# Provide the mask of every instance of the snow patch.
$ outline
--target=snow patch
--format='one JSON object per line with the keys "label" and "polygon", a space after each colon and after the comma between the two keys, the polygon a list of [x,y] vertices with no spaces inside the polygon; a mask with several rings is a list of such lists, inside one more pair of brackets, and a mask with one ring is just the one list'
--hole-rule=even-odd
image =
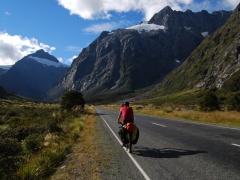
{"label": "snow patch", "polygon": [[127,29],[134,29],[138,31],[140,33],[144,32],[148,32],[152,30],[164,30],[165,28],[166,27],[162,26],[155,24],[151,24],[144,23],[140,24],[126,28]]}
{"label": "snow patch", "polygon": [[181,63],[180,60],[176,59],[175,61],[178,63]]}
{"label": "snow patch", "polygon": [[36,57],[30,56],[28,57],[38,62],[47,66],[62,67],[68,67],[68,66],[62,63],[58,62],[54,62],[47,59]]}
{"label": "snow patch", "polygon": [[108,42],[105,44],[105,48],[107,48],[109,44]]}
{"label": "snow patch", "polygon": [[191,27],[183,27],[187,30],[191,30]]}
{"label": "snow patch", "polygon": [[203,37],[205,37],[209,36],[209,33],[207,32],[203,32],[201,33]]}

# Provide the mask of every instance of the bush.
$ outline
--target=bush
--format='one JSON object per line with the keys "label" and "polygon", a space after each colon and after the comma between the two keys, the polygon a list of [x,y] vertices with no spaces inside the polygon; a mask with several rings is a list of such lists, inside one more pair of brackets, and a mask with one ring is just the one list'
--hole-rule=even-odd
{"label": "bush", "polygon": [[83,109],[85,104],[85,99],[84,101],[82,93],[75,90],[70,90],[63,94],[63,96],[61,98],[61,109],[64,110],[71,110],[76,107],[79,106]]}
{"label": "bush", "polygon": [[8,121],[10,118],[18,115],[16,112],[12,111],[8,111],[1,119],[1,124],[7,123],[5,122]]}
{"label": "bush", "polygon": [[11,179],[9,178],[10,176],[13,180],[14,174],[14,173],[17,169],[21,160],[20,156],[19,156],[21,152],[21,147],[19,142],[15,139],[7,138],[2,138],[1,136],[0,147],[0,177],[1,177],[0,179]]}
{"label": "bush", "polygon": [[28,128],[26,127],[16,127],[18,128],[13,128],[12,131],[15,131],[16,134],[13,134],[17,136],[15,137],[19,140],[18,141],[24,140],[29,134]]}
{"label": "bush", "polygon": [[39,151],[41,149],[43,142],[43,137],[37,134],[33,134],[29,135],[29,136],[25,138],[24,145],[25,150],[26,150],[31,153],[33,153]]}
{"label": "bush", "polygon": [[62,130],[63,129],[59,126],[59,122],[56,120],[54,120],[52,121],[47,124],[47,128],[49,132],[61,132]]}
{"label": "bush", "polygon": [[217,97],[213,92],[209,90],[210,91],[205,92],[205,94],[204,94],[202,99],[199,104],[200,110],[203,111],[209,111],[220,110],[220,107],[219,102]]}
{"label": "bush", "polygon": [[0,154],[4,154],[7,158],[7,156],[12,156],[16,155],[21,152],[21,148],[20,143],[16,140],[18,139],[6,138],[1,138],[0,145]]}
{"label": "bush", "polygon": [[240,111],[240,93],[235,93],[237,94],[232,94],[229,98],[229,104],[228,102],[229,106],[229,110],[233,110]]}

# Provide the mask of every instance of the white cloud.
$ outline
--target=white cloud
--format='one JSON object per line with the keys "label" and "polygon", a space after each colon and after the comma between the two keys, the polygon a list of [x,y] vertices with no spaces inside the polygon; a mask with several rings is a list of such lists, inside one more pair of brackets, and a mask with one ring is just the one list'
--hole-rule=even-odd
{"label": "white cloud", "polygon": [[112,22],[104,23],[94,24],[90,26],[83,29],[84,32],[98,34],[104,31],[111,31],[119,28],[128,27],[133,24],[131,23],[133,22],[122,20],[117,22]]}
{"label": "white cloud", "polygon": [[77,52],[81,52],[82,48],[77,46],[67,46],[65,49],[65,51]]}
{"label": "white cloud", "polygon": [[38,40],[34,38],[21,37],[20,35],[11,35],[5,32],[0,32],[0,50],[1,48],[0,55],[0,65],[11,65],[15,63],[19,60],[23,58],[25,56],[35,52],[40,49],[42,49],[47,52],[51,53],[54,49],[55,51],[55,47],[51,47],[48,45],[42,43],[38,43]]}
{"label": "white cloud", "polygon": [[[60,60],[58,61],[62,63],[70,66],[71,65],[73,60],[79,56],[75,55],[70,58],[67,59],[65,58],[60,57],[56,59]],[[75,52],[79,54],[79,52],[83,51],[82,50],[82,49],[81,47],[73,46],[68,46],[63,50],[66,51]]]}
{"label": "white cloud", "polygon": [[120,12],[127,12],[132,10],[135,11],[140,11],[144,13],[144,20],[149,20],[154,14],[158,12],[166,6],[170,6],[174,10],[183,10],[190,9],[194,11],[200,11],[203,9],[210,11],[216,10],[220,10],[224,7],[225,8],[235,8],[239,2],[239,0],[217,0],[219,1],[213,0],[58,0],[58,4],[69,10],[71,14],[75,14],[79,16],[84,19],[104,18],[108,17],[109,19],[111,16],[111,11]]}
{"label": "white cloud", "polygon": [[8,16],[12,15],[10,13],[6,11],[4,14]]}
{"label": "white cloud", "polygon": [[217,8],[218,8],[220,2],[219,1],[212,3],[212,0],[204,0],[200,1],[196,1],[198,2],[188,4],[183,6],[182,9],[187,10],[185,9],[189,9],[196,12],[199,11],[203,10],[203,9],[208,11],[209,12],[213,11]]}
{"label": "white cloud", "polygon": [[72,64],[73,60],[79,56],[73,56],[73,57],[68,59],[66,63],[67,64]]}
{"label": "white cloud", "polygon": [[183,5],[182,8],[184,10],[189,9],[196,12],[199,11],[203,10],[203,9],[208,11],[210,13],[214,11],[223,10],[232,10],[236,8],[239,3],[239,0],[220,0],[216,1],[212,0],[200,0],[202,1],[197,1],[193,3],[191,3],[187,5]]}
{"label": "white cloud", "polygon": [[239,0],[224,0],[224,4],[227,6],[231,7],[235,9],[240,2]]}
{"label": "white cloud", "polygon": [[74,56],[66,60],[61,57],[58,58],[59,62],[61,62],[62,63],[70,66],[75,58],[79,57],[78,56]]}
{"label": "white cloud", "polygon": [[105,23],[99,24],[95,24],[84,29],[85,32],[92,33],[101,33],[103,31],[110,31],[117,28],[119,25],[116,23],[112,22],[110,23]]}
{"label": "white cloud", "polygon": [[59,5],[60,5],[69,10],[71,14],[75,14],[79,16],[84,19],[89,19],[100,18],[109,17],[112,15],[108,14],[112,11],[119,12],[126,12],[131,10],[144,12],[145,16],[145,19],[148,20],[156,13],[166,6],[171,6],[171,8],[175,10],[179,10],[181,9],[180,4],[187,5],[193,2],[193,0],[138,0],[86,0],[58,0]]}

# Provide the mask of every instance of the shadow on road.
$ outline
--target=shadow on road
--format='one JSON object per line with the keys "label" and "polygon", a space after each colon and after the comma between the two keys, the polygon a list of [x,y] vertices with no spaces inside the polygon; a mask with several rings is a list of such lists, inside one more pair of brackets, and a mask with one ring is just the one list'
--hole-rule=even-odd
{"label": "shadow on road", "polygon": [[179,149],[167,148],[159,149],[143,147],[136,146],[135,148],[134,146],[133,154],[135,154],[139,156],[149,157],[156,158],[178,158],[182,156],[185,156],[194,155],[202,153],[208,153],[205,151],[199,151],[187,150]]}

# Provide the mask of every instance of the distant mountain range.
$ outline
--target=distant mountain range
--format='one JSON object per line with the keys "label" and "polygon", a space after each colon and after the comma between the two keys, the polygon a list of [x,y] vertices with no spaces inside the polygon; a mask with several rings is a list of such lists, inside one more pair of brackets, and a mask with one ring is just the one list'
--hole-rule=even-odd
{"label": "distant mountain range", "polygon": [[170,7],[166,7],[152,17],[149,22],[145,22],[123,29],[118,29],[111,32],[105,31],[87,47],[83,49],[79,55],[73,62],[71,67],[67,67],[59,62],[56,58],[41,50],[27,56],[20,60],[7,71],[0,74],[0,86],[22,96],[39,100],[51,101],[60,100],[61,94],[70,89],[75,89],[82,92],[87,102],[93,102],[114,101],[140,93],[156,87],[155,94],[162,95],[179,92],[183,90],[194,89],[209,89],[207,88],[225,89],[229,91],[239,91],[240,81],[240,62],[240,25],[240,7],[238,6],[234,12],[222,11],[217,11],[210,14],[206,11],[203,11],[195,13],[189,10],[185,12],[173,11]]}
{"label": "distant mountain range", "polygon": [[53,56],[46,52],[42,50],[38,50],[38,51],[23,58],[13,65],[8,71],[1,75],[0,80],[0,85],[6,89],[18,95],[38,100],[42,100],[43,97],[50,88],[69,68],[69,67],[61,63]]}
{"label": "distant mountain range", "polygon": [[210,14],[206,11],[195,13],[189,10],[185,12],[173,11],[170,7],[166,7],[152,17],[149,22],[144,22],[125,29],[120,29],[110,32],[102,32],[100,36],[90,44],[87,48],[83,49],[79,56],[75,59],[68,71],[49,92],[48,97],[49,100],[58,99],[68,88],[73,88],[84,93],[85,98],[89,101],[110,100],[114,101],[124,95],[128,95],[138,90],[161,82],[166,75],[184,62],[187,58],[200,44],[204,40],[205,36],[212,33],[223,25],[230,16],[232,12],[222,11],[214,12]]}

